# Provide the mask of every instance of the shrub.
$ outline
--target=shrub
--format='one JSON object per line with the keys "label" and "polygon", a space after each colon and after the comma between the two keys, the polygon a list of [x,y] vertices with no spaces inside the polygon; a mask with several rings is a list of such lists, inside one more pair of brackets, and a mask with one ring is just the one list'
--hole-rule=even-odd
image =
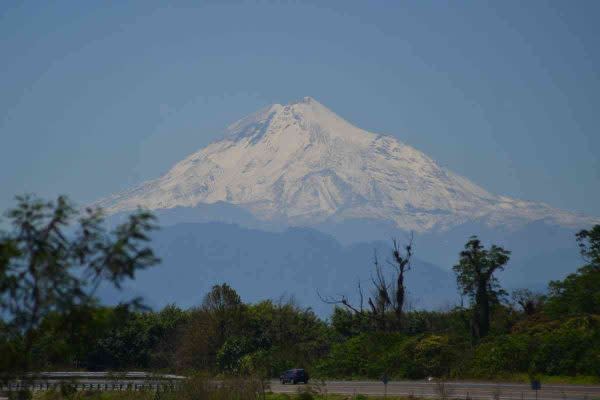
{"label": "shrub", "polygon": [[502,335],[491,339],[479,345],[476,350],[472,370],[473,375],[480,377],[491,378],[506,373],[528,372],[532,350],[532,339],[527,335]]}
{"label": "shrub", "polygon": [[447,336],[437,335],[420,335],[406,340],[393,347],[385,358],[386,369],[394,375],[413,379],[422,378],[428,376],[435,376],[439,377],[449,375],[453,353],[452,347]]}
{"label": "shrub", "polygon": [[344,342],[333,345],[330,353],[316,368],[318,373],[323,376],[340,377],[351,376],[375,378],[379,378],[386,370],[387,366],[384,360],[391,350],[404,340],[404,336],[400,334],[386,333],[365,333],[348,339]]}

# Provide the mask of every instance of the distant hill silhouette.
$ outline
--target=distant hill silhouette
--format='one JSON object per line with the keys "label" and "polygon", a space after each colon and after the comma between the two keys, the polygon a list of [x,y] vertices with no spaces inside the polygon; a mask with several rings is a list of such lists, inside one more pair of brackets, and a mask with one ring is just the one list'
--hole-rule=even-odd
{"label": "distant hill silhouette", "polygon": [[[359,279],[367,292],[373,270],[373,255],[375,250],[383,263],[390,255],[390,241],[363,242],[344,245],[329,235],[310,228],[291,228],[278,232],[247,228],[234,224],[219,222],[202,223],[179,223],[167,225],[154,234],[153,241],[156,252],[162,259],[161,265],[140,273],[136,280],[127,284],[125,294],[117,295],[111,291],[103,291],[102,298],[114,302],[120,296],[142,295],[150,306],[160,307],[170,303],[176,303],[185,307],[199,304],[203,295],[215,284],[228,281],[246,301],[257,301],[269,298],[276,300],[283,296],[294,297],[301,305],[311,307],[321,315],[328,315],[333,307],[320,301],[317,291],[324,295],[345,294],[356,300],[356,286]],[[465,232],[450,232],[448,237],[415,237],[416,259],[406,278],[409,295],[409,304],[414,308],[446,308],[460,302],[450,263],[440,267],[422,258],[455,259],[463,244],[461,237],[467,238],[473,227],[464,227]],[[497,241],[514,251],[514,258],[500,278],[509,288],[526,287],[544,289],[549,279],[560,278],[578,266],[578,256],[575,249],[569,246],[570,234],[561,230],[554,233],[554,241],[567,244],[547,253],[529,252],[523,237],[532,236],[550,242],[551,237],[542,236],[533,225],[528,232],[517,232],[507,238],[496,237]],[[406,239],[407,235],[400,232],[396,236],[401,240]],[[545,227],[540,227],[540,232],[549,232]],[[441,249],[436,254],[432,249]],[[548,262],[548,255],[554,262]]]}

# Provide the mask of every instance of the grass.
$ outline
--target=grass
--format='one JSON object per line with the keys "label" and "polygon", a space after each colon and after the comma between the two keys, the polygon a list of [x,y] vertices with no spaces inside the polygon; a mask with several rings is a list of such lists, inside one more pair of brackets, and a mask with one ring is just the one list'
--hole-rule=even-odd
{"label": "grass", "polygon": [[[68,397],[63,397],[57,392],[52,392],[36,392],[33,397],[33,400],[156,400],[155,392],[109,392],[80,392]],[[325,395],[313,394],[309,397],[301,393],[297,394],[282,394],[268,393],[265,400],[359,400],[363,399],[374,400],[382,400],[385,398],[378,396],[368,396],[357,394],[356,396],[348,395],[329,394]],[[159,397],[160,400],[166,400],[177,399],[176,393],[169,395],[164,395]],[[385,400],[407,400],[407,397],[392,397],[388,396]]]}
{"label": "grass", "polygon": [[[33,395],[33,400],[155,400],[155,394],[150,392],[80,392],[68,399],[57,393],[47,392],[38,392]],[[374,397],[357,394],[356,396],[331,394],[325,395],[312,395],[312,397],[304,397],[300,394],[288,395],[290,394],[276,394],[270,393],[266,395],[266,400],[357,400],[365,399],[372,400],[383,400],[383,397]],[[398,397],[392,397],[388,396],[385,400],[406,400],[406,398]],[[177,397],[166,396],[159,399],[171,400]]]}
{"label": "grass", "polygon": [[[312,400],[359,400],[363,399],[376,400],[384,400],[384,396],[367,396],[359,394],[355,396],[349,395],[345,395],[329,394],[327,395],[313,395]],[[276,394],[270,394],[265,398],[268,400],[304,400],[300,395]],[[387,396],[385,400],[407,400],[407,398],[403,397],[395,397]]]}
{"label": "grass", "polygon": [[[542,375],[538,377],[538,378],[542,384],[600,384],[600,376],[589,376],[585,375],[571,376],[556,376]],[[510,375],[506,378],[506,382],[528,383],[530,382],[530,378],[527,374],[523,373],[521,374],[516,374]],[[505,381],[505,378],[500,380]]]}
{"label": "grass", "polygon": [[[583,375],[573,376],[563,376],[541,375],[539,377],[542,384],[600,384],[600,376]],[[471,377],[447,378],[448,381],[471,381],[494,382],[519,383],[530,383],[530,376],[526,373],[516,373],[498,376],[491,378]],[[350,376],[348,377],[323,378],[326,380],[361,381],[372,381],[375,379],[362,376]],[[412,380],[405,378],[394,378],[391,380]]]}

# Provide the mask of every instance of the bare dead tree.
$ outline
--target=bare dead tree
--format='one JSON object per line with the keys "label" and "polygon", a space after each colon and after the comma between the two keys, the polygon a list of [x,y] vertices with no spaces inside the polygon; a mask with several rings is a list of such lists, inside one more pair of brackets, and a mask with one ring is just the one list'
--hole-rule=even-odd
{"label": "bare dead tree", "polygon": [[513,302],[520,307],[525,314],[529,316],[535,314],[541,310],[545,300],[545,296],[543,294],[534,292],[529,289],[525,288],[523,289],[517,289],[512,292],[512,296]]}
{"label": "bare dead tree", "polygon": [[347,309],[351,311],[356,315],[367,315],[367,311],[365,311],[363,306],[364,302],[364,295],[360,281],[357,284],[359,294],[360,302],[358,307],[355,307],[350,301],[346,295],[341,294],[334,296],[322,296],[317,289],[317,294],[321,301],[327,304],[336,305],[342,305]]}
{"label": "bare dead tree", "polygon": [[397,240],[393,238],[393,262],[392,264],[395,269],[396,275],[396,282],[394,302],[393,306],[399,328],[401,326],[404,304],[405,306],[406,292],[404,281],[404,274],[412,268],[411,262],[413,251],[413,237],[412,233],[408,244],[404,246],[404,251],[401,250]]}
{"label": "bare dead tree", "polygon": [[367,299],[368,309],[363,308],[364,298],[364,293],[359,280],[358,285],[358,294],[360,302],[359,306],[353,305],[346,295],[330,296],[324,297],[317,293],[322,301],[328,304],[341,305],[356,315],[370,320],[381,330],[386,330],[390,327],[388,321],[389,312],[393,312],[394,320],[392,327],[399,330],[401,328],[403,312],[406,299],[405,273],[411,269],[411,261],[413,253],[413,236],[411,235],[408,244],[402,248],[396,239],[392,239],[392,260],[388,260],[387,264],[391,266],[394,272],[393,283],[389,283],[375,251],[373,260],[374,268],[374,274],[371,278],[372,287],[371,294]]}
{"label": "bare dead tree", "polygon": [[384,330],[386,329],[386,316],[387,312],[392,305],[392,298],[390,295],[390,285],[386,282],[386,278],[378,261],[377,255],[375,251],[374,256],[375,277],[370,278],[373,285],[372,296],[368,300],[372,315],[377,324],[379,329]]}

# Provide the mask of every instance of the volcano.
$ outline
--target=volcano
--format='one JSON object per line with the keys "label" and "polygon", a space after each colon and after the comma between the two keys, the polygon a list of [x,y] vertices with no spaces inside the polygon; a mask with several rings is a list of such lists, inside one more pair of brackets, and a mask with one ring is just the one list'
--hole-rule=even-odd
{"label": "volcano", "polygon": [[398,229],[417,233],[443,231],[474,221],[487,226],[515,229],[535,221],[571,228],[586,227],[600,220],[556,209],[544,203],[520,200],[491,193],[471,181],[448,170],[423,153],[391,136],[372,133],[355,127],[312,98],[306,97],[300,101],[285,105],[273,104],[232,124],[223,138],[192,154],[174,166],[163,176],[127,191],[113,195],[96,203],[111,214],[134,209],[139,206],[153,210],[187,207],[224,202],[239,206],[263,221],[276,221],[287,225],[306,226],[357,219],[392,221]]}

